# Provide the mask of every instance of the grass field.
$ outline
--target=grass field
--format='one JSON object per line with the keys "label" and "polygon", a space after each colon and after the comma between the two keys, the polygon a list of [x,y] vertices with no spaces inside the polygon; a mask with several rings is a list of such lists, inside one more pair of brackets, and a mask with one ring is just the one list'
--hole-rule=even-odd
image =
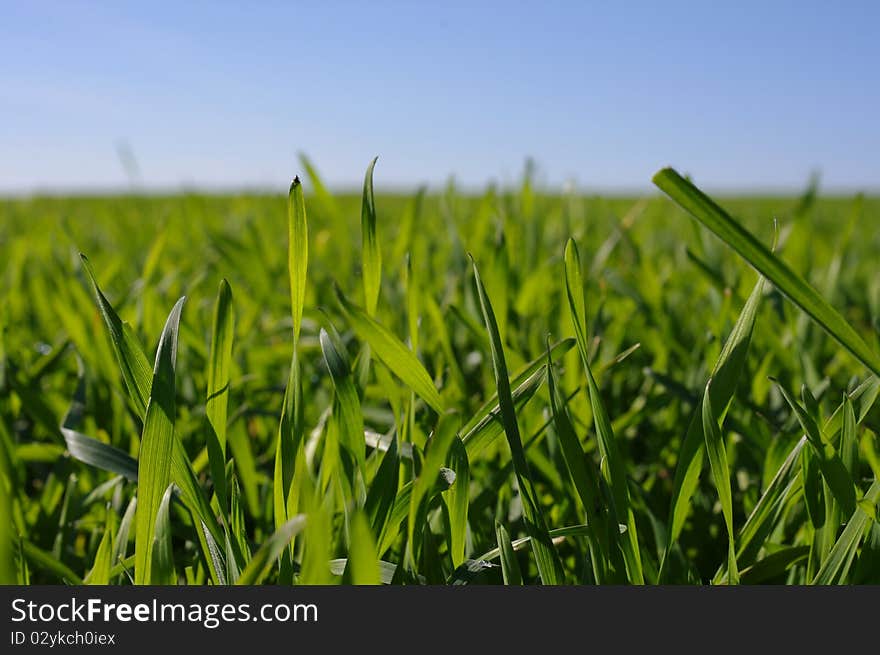
{"label": "grass field", "polygon": [[669,170],[655,179],[669,197],[617,198],[543,193],[525,176],[519,188],[468,195],[449,188],[411,195],[383,194],[378,164],[374,199],[369,169],[363,194],[331,196],[305,160],[303,180],[288,195],[181,195],[13,199],[0,201],[0,440],[4,472],[0,510],[2,579],[19,583],[286,584],[336,583],[880,583],[880,455],[880,381],[880,198],[826,198],[809,189],[801,197],[716,198],[727,214]]}

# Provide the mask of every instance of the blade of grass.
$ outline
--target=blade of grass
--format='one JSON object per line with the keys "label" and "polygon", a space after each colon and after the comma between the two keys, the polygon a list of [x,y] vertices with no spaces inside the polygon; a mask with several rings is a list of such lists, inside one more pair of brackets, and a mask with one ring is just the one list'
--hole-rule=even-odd
{"label": "blade of grass", "polygon": [[352,585],[380,585],[382,581],[379,558],[376,552],[376,546],[367,520],[362,512],[356,512],[351,523],[351,534],[348,561],[346,565],[345,573]]}
{"label": "blade of grass", "polygon": [[811,317],[831,336],[876,375],[880,375],[880,356],[868,347],[852,326],[809,284],[769,250],[738,222],[703,192],[671,168],[664,168],[653,176],[654,183],[685,210],[707,227],[745,259],[778,289]]}
{"label": "blade of grass", "polygon": [[561,583],[563,576],[562,565],[549,536],[547,527],[532,480],[522,444],[509,382],[509,378],[497,324],[491,304],[481,280],[476,262],[472,259],[473,270],[481,308],[490,343],[493,367],[502,419],[509,446],[522,501],[523,513],[528,534],[532,537],[532,547],[542,583],[550,585]]}
{"label": "blade of grass", "polygon": [[135,585],[149,584],[151,578],[152,554],[157,514],[162,496],[171,481],[171,462],[174,437],[175,403],[175,366],[180,315],[185,298],[181,298],[171,311],[159,342],[149,400],[147,405],[138,463],[138,505],[136,517],[135,548]]}
{"label": "blade of grass", "polygon": [[447,507],[450,527],[449,542],[450,553],[454,568],[460,566],[465,560],[470,477],[468,456],[467,451],[461,439],[455,438],[451,446],[448,461],[448,466],[455,474],[455,480],[448,490],[441,492]]}
{"label": "blade of grass", "polygon": [[711,379],[707,384],[702,403],[702,423],[706,450],[714,483],[719,497],[728,537],[728,569],[727,576],[728,584],[739,584],[739,576],[737,566],[735,543],[735,534],[733,524],[733,504],[730,480],[730,473],[724,440],[713,412],[710,396]]}
{"label": "blade of grass", "polygon": [[373,172],[378,156],[372,160],[367,169],[364,180],[363,188],[361,218],[362,244],[362,264],[365,304],[366,314],[371,317],[375,315],[377,306],[381,282],[381,258],[380,247],[376,231],[376,214],[373,190]]}
{"label": "blade of grass", "polygon": [[503,580],[505,585],[522,585],[523,581],[517,558],[508,533],[502,524],[496,521],[495,525],[496,539],[500,553]]}
{"label": "blade of grass", "polygon": [[232,348],[234,333],[234,313],[231,288],[224,278],[220,283],[213,316],[211,347],[208,372],[206,414],[209,426],[207,446],[213,484],[222,508],[226,508],[225,470],[226,465],[227,416]]}
{"label": "blade of grass", "polygon": [[369,345],[372,351],[392,372],[439,414],[443,413],[443,404],[439,394],[431,378],[415,354],[388,330],[359,308],[348,301],[337,285],[335,294],[347,315],[356,334]]}
{"label": "blade of grass", "polygon": [[608,472],[606,479],[612,492],[615,520],[627,524],[627,533],[620,538],[619,543],[623,552],[629,580],[637,584],[644,584],[644,577],[634,515],[631,509],[625,465],[616,442],[610,419],[602,402],[600,393],[589,363],[589,352],[586,330],[585,290],[581,270],[581,263],[576,243],[572,238],[566,244],[564,256],[565,285],[579,352],[586,373],[589,396],[600,453]]}
{"label": "blade of grass", "polygon": [[163,495],[157,512],[152,549],[152,563],[148,584],[155,585],[176,585],[177,577],[174,567],[171,537],[170,510],[170,504],[174,488],[173,484],[169,484]]}

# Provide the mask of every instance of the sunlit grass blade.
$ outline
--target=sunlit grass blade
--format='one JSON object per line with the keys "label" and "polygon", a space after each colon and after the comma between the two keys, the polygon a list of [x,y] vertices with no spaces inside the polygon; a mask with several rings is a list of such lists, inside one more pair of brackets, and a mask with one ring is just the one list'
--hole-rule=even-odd
{"label": "sunlit grass blade", "polygon": [[237,585],[256,585],[261,584],[271,568],[273,563],[289,545],[291,541],[306,526],[306,517],[298,514],[282,524],[254,554],[252,558],[235,583]]}
{"label": "sunlit grass blade", "polygon": [[171,481],[171,463],[174,437],[175,405],[175,368],[180,315],[185,298],[181,298],[175,305],[169,316],[159,342],[150,395],[145,418],[138,461],[138,505],[136,519],[135,550],[135,584],[148,584],[151,579],[152,555],[157,513],[164,493]]}
{"label": "sunlit grass blade", "polygon": [[505,585],[523,585],[523,580],[516,554],[507,531],[501,523],[496,522],[495,527],[496,539],[500,553],[503,580]]}
{"label": "sunlit grass blade", "polygon": [[299,178],[295,177],[290,187],[288,199],[288,265],[290,280],[291,303],[295,344],[299,340],[305,296],[308,260],[308,230],[303,191]]}
{"label": "sunlit grass blade", "polygon": [[213,484],[222,507],[226,507],[225,481],[227,429],[227,414],[234,328],[234,313],[231,290],[227,281],[223,279],[220,284],[213,315],[211,349],[208,370],[206,413],[210,429],[208,435],[208,452]]}
{"label": "sunlit grass blade", "polygon": [[532,547],[542,582],[549,585],[561,583],[563,578],[562,565],[549,536],[547,527],[532,480],[521,439],[511,392],[508,373],[497,325],[490,301],[481,280],[476,262],[472,260],[474,274],[479,300],[490,342],[492,362],[498,395],[502,421],[509,446],[522,501],[523,511],[527,531],[532,539]]}
{"label": "sunlit grass blade", "polygon": [[586,330],[585,288],[582,277],[580,259],[576,243],[570,238],[566,245],[564,259],[565,285],[579,351],[586,375],[587,385],[600,452],[608,472],[607,481],[611,489],[617,521],[627,524],[627,532],[620,541],[630,582],[644,584],[644,578],[635,520],[630,503],[625,465],[614,435],[610,419],[602,401],[599,389],[590,366]]}
{"label": "sunlit grass blade", "polygon": [[157,513],[151,554],[152,562],[148,584],[155,585],[175,585],[177,581],[174,565],[171,537],[170,504],[174,488],[173,484],[169,484],[161,499]]}
{"label": "sunlit grass blade", "polygon": [[730,472],[725,444],[712,408],[709,392],[711,385],[710,379],[703,396],[701,415],[705,445],[715,486],[717,491],[728,536],[728,567],[727,578],[728,584],[739,584],[739,579],[737,565],[735,543],[735,534],[733,524],[733,502],[730,481]]}
{"label": "sunlit grass blade", "polygon": [[113,560],[113,531],[108,520],[93,561],[92,567],[84,579],[84,584],[95,585],[106,585],[110,584],[111,576],[110,576]]}
{"label": "sunlit grass blade", "polygon": [[382,583],[382,579],[379,560],[376,550],[375,542],[366,518],[362,512],[356,512],[351,523],[351,532],[348,561],[345,571],[350,583],[354,585],[378,585]]}
{"label": "sunlit grass blade", "polygon": [[381,271],[382,267],[380,245],[377,237],[375,201],[373,191],[373,172],[378,156],[371,161],[364,177],[361,217],[362,245],[362,267],[366,314],[372,317],[376,311],[381,283]]}
{"label": "sunlit grass blade", "polygon": [[356,334],[370,346],[372,352],[399,378],[437,413],[443,413],[443,405],[439,393],[429,375],[414,353],[387,329],[350,302],[337,287],[336,293],[340,303],[345,311]]}
{"label": "sunlit grass blade", "polygon": [[665,168],[654,175],[653,182],[683,208],[712,231],[745,259],[777,288],[811,317],[829,334],[875,374],[880,376],[880,356],[868,347],[852,326],[811,286],[709,197],[671,168]]}

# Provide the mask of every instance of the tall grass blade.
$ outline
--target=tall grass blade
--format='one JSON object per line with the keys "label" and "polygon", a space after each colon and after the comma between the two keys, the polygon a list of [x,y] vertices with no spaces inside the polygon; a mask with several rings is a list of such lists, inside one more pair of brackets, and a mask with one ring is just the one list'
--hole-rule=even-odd
{"label": "tall grass blade", "polygon": [[181,298],[175,305],[169,316],[159,342],[150,394],[145,417],[138,463],[138,505],[136,517],[135,550],[135,585],[149,584],[151,579],[152,555],[157,514],[162,498],[171,481],[171,463],[174,437],[175,405],[175,368],[180,315],[185,299]]}
{"label": "tall grass blade", "polygon": [[769,250],[738,222],[703,192],[671,168],[664,168],[653,176],[654,183],[684,209],[711,230],[729,246],[737,252],[784,294],[819,324],[822,328],[876,375],[880,375],[880,356],[869,348],[851,325],[801,277]]}
{"label": "tall grass blade", "polygon": [[481,280],[476,262],[472,260],[474,274],[480,305],[490,342],[492,361],[502,420],[510,449],[514,468],[522,500],[523,512],[527,531],[532,540],[532,547],[542,582],[549,585],[561,583],[563,576],[562,565],[549,536],[547,527],[532,480],[522,444],[509,382],[509,378],[497,324],[491,304]]}

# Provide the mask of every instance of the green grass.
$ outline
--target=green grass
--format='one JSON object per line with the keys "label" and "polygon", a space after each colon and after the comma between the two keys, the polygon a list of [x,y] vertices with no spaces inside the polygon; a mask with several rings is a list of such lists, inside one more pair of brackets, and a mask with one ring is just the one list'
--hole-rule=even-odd
{"label": "green grass", "polygon": [[880,583],[880,442],[880,274],[880,199],[840,197],[711,198],[670,168],[658,172],[654,182],[670,197],[623,198],[541,193],[527,174],[519,188],[464,195],[451,184],[442,193],[382,194],[381,163],[370,162],[361,195],[331,195],[311,162],[303,160],[304,180],[295,179],[286,195],[0,199],[0,536],[0,583],[357,584]]}

